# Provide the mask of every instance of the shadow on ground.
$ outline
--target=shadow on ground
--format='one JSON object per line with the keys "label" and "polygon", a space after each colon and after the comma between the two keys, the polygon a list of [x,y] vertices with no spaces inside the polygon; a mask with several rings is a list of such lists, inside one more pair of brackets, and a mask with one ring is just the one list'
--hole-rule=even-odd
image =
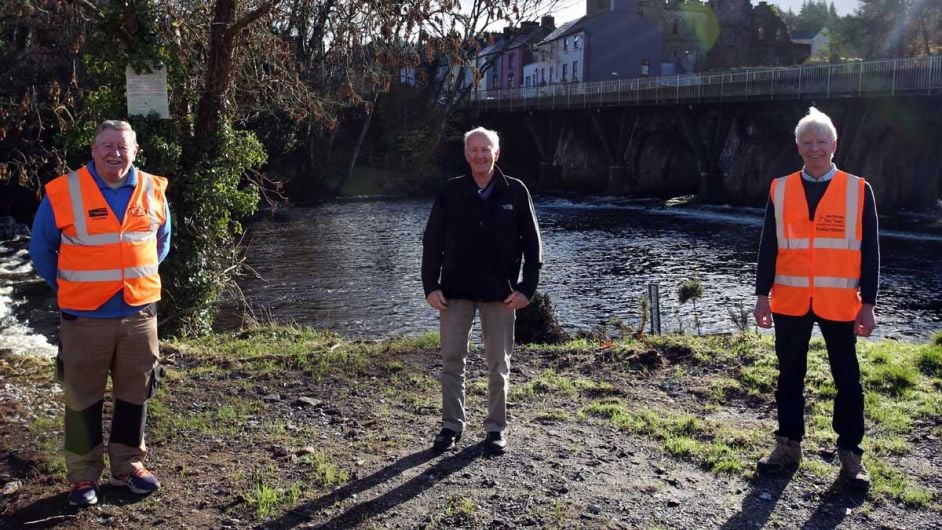
{"label": "shadow on ground", "polygon": [[[444,458],[419,475],[375,498],[357,504],[315,527],[320,529],[349,528],[380,515],[421,494],[454,473],[464,468],[480,457],[487,454],[484,450],[482,444],[476,444]],[[272,530],[287,529],[312,520],[320,510],[389,481],[409,469],[423,464],[439,456],[439,453],[430,448],[405,457],[370,475],[341,488],[336,491],[294,509],[281,518],[256,527]]]}

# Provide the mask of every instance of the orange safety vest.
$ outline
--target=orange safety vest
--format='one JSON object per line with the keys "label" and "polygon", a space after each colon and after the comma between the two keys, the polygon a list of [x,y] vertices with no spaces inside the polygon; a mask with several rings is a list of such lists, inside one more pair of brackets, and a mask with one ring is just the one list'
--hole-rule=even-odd
{"label": "orange safety vest", "polygon": [[138,182],[129,201],[122,225],[111,210],[89,170],[84,167],[56,178],[45,186],[61,236],[57,268],[58,304],[61,309],[95,310],[122,289],[124,301],[131,306],[145,305],[160,299],[161,285],[158,269],[157,234],[158,227],[166,222],[166,179],[137,170]]}
{"label": "orange safety vest", "polygon": [[862,305],[858,291],[861,269],[862,216],[865,190],[865,179],[837,170],[816,209],[814,219],[810,221],[807,201],[799,172],[773,180],[770,193],[774,208],[778,247],[774,279],[770,300],[772,312],[786,315],[803,316],[811,309],[820,317],[836,321],[853,321]]}

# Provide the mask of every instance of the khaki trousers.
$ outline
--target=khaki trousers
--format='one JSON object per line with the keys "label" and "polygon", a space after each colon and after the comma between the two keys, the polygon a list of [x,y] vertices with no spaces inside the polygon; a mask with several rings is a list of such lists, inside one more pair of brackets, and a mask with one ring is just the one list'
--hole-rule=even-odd
{"label": "khaki trousers", "polygon": [[441,376],[442,386],[442,426],[460,433],[465,427],[465,367],[471,329],[476,311],[480,313],[482,332],[488,376],[488,414],[484,422],[486,432],[503,432],[506,427],[506,406],[509,376],[510,359],[514,342],[515,312],[500,301],[483,303],[460,299],[450,299],[446,309],[440,312],[440,331],[443,367]]}
{"label": "khaki trousers", "polygon": [[102,414],[107,378],[111,376],[114,402],[108,451],[112,475],[128,473],[143,466],[142,462],[146,454],[144,435],[147,399],[153,394],[159,378],[157,325],[156,314],[152,305],[132,316],[123,318],[90,318],[62,315],[60,330],[61,348],[58,359],[63,380],[66,410],[64,454],[68,481],[98,480],[104,468],[103,453]]}

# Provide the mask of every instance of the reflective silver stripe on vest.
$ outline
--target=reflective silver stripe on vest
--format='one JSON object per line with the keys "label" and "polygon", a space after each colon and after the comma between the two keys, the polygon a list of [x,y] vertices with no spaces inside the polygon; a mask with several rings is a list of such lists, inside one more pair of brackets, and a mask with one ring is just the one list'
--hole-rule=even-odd
{"label": "reflective silver stripe on vest", "polygon": [[861,242],[853,238],[846,239],[842,238],[814,238],[814,248],[831,249],[839,249],[860,250],[861,246]]}
{"label": "reflective silver stripe on vest", "polygon": [[145,266],[129,267],[124,269],[126,279],[127,278],[139,278],[151,276],[158,274],[158,265],[143,265]]}
{"label": "reflective silver stripe on vest", "polygon": [[[785,182],[788,177],[782,177],[774,180],[773,189],[773,202],[776,225],[776,232],[778,243],[778,247],[786,249],[793,248],[789,245],[789,241],[785,237],[785,227],[783,210],[785,194]],[[807,240],[804,241],[806,246],[794,248],[807,248]]]}
{"label": "reflective silver stripe on vest", "polygon": [[809,279],[803,276],[781,275],[776,274],[774,278],[774,283],[785,286],[794,287],[810,287]]}
{"label": "reflective silver stripe on vest", "polygon": [[[845,236],[848,241],[856,241],[856,236],[857,218],[859,194],[859,178],[853,175],[847,174],[846,185],[846,204],[845,227]],[[857,249],[859,249],[859,242],[857,242]]]}
{"label": "reflective silver stripe on vest", "polygon": [[137,241],[135,242],[145,241],[156,238],[156,232],[127,232],[123,234],[115,234],[117,233],[80,236],[69,236],[63,233],[61,237],[63,244],[85,246],[98,246],[117,243],[121,241]]}
{"label": "reflective silver stripe on vest", "polygon": [[85,215],[85,211],[79,178],[77,171],[70,171],[67,177],[67,183],[72,206],[73,220],[77,235],[80,237],[88,237]]}
{"label": "reflective silver stripe on vest", "polygon": [[118,281],[122,281],[122,271],[119,269],[111,269],[91,271],[79,271],[58,269],[58,278],[66,281],[75,282],[91,282]]}
{"label": "reflective silver stripe on vest", "polygon": [[142,196],[147,202],[151,223],[150,231],[156,233],[158,226],[158,219],[156,211],[156,202],[153,197],[154,179],[148,174],[142,171],[138,170],[138,174],[143,186]]}
{"label": "reflective silver stripe on vest", "polygon": [[837,288],[848,289],[855,289],[859,287],[859,279],[855,278],[827,277],[823,276],[815,276],[814,281],[815,287]]}
{"label": "reflective silver stripe on vest", "polygon": [[122,277],[122,270],[118,269],[95,270],[95,271],[58,270],[58,277],[64,280],[74,282],[120,281],[126,279],[141,278],[156,275],[158,272],[158,265],[144,265],[146,266],[130,267],[124,269],[124,274]]}

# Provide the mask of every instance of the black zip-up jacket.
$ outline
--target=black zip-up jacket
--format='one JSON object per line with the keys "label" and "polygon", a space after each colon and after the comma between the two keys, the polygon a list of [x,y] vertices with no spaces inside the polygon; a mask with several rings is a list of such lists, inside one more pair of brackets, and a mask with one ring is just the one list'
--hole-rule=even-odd
{"label": "black zip-up jacket", "polygon": [[[486,200],[481,198],[476,184],[471,176],[460,176],[447,181],[432,208],[423,236],[422,278],[425,295],[440,289],[446,298],[468,299],[483,302],[503,301],[514,289],[531,298],[536,290],[543,258],[539,230],[531,197],[526,187],[520,180],[505,175],[495,166],[493,178],[494,189]],[[520,281],[521,258],[523,258],[523,275]]]}

